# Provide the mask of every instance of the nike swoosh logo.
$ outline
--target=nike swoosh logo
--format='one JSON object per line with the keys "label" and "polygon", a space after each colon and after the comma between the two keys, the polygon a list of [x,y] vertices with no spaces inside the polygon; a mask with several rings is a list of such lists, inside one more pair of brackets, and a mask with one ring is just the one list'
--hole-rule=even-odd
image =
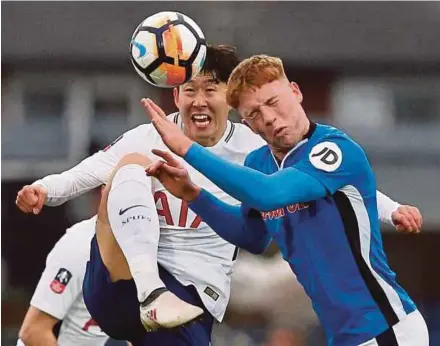
{"label": "nike swoosh logo", "polygon": [[122,215],[127,211],[133,208],[139,207],[148,208],[146,209],[150,208],[144,205],[134,205],[127,208],[123,209],[120,209],[119,214],[120,215]]}
{"label": "nike swoosh logo", "polygon": [[146,55],[147,50],[145,46],[140,43],[133,40],[131,42],[133,46],[134,46],[139,49],[139,54],[138,58],[140,58]]}

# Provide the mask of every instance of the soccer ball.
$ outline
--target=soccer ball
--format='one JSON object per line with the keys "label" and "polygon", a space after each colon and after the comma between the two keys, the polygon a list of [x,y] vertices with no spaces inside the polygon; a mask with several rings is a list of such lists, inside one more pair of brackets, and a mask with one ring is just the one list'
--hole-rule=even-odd
{"label": "soccer ball", "polygon": [[136,29],[132,37],[130,45],[130,51],[131,61],[138,74],[146,81],[155,86],[167,88],[174,87],[184,83],[188,81],[201,71],[206,55],[206,42],[203,33],[199,27],[192,19],[185,15],[177,12],[160,12],[145,19]]}

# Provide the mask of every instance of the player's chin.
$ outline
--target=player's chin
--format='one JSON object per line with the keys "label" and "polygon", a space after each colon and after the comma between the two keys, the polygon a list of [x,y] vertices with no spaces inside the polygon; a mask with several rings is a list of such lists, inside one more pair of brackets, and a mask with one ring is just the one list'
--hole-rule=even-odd
{"label": "player's chin", "polygon": [[297,138],[287,133],[279,138],[278,139],[280,147],[291,150],[289,149],[293,148],[300,140],[300,138]]}

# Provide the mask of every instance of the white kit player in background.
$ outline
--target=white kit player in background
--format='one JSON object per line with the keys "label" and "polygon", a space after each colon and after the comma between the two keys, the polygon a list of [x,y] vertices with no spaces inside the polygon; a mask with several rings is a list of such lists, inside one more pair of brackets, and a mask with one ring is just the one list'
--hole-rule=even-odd
{"label": "white kit player in background", "polygon": [[[29,345],[62,346],[97,346],[104,345],[109,338],[93,320],[84,303],[82,291],[83,280],[90,251],[90,242],[95,232],[96,217],[86,220],[78,223],[69,228],[56,244],[47,257],[46,265],[30,303],[30,307],[26,315],[20,331],[17,346]],[[53,333],[53,328],[58,321],[62,322],[57,339]]]}

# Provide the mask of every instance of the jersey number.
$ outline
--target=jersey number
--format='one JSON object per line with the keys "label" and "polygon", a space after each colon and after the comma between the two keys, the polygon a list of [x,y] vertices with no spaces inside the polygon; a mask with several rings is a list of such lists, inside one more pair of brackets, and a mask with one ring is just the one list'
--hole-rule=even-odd
{"label": "jersey number", "polygon": [[[167,225],[175,226],[175,224],[172,216],[167,197],[165,193],[161,191],[157,191],[154,195],[154,200],[157,206],[157,201],[161,202],[162,209],[157,208],[157,212],[159,216],[163,216]],[[177,226],[182,227],[198,228],[202,220],[200,216],[196,215],[196,216],[189,226],[187,226],[188,210],[188,205],[185,201],[181,201],[181,205],[180,209],[179,218]]]}

